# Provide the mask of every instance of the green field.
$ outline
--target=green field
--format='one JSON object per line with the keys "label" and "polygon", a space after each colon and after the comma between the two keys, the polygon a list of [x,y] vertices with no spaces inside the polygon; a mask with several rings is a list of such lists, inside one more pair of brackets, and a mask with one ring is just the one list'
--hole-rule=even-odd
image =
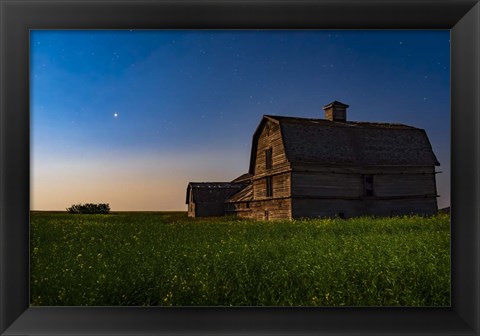
{"label": "green field", "polygon": [[370,218],[264,222],[240,220],[232,218],[196,219],[187,218],[185,213],[115,213],[107,215],[75,215],[63,213],[31,212],[31,305],[107,305],[140,306],[161,305],[246,306],[450,306],[450,216],[445,214],[429,217]]}

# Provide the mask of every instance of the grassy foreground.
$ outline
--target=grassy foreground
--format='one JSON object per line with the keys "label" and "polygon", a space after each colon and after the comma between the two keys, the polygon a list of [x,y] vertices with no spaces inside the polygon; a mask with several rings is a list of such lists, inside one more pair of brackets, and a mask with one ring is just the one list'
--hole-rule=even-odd
{"label": "grassy foreground", "polygon": [[370,218],[268,222],[247,221],[230,218],[202,219],[188,219],[185,213],[122,213],[106,215],[81,215],[33,212],[31,218],[31,305],[213,305],[321,306],[450,306],[450,216],[445,214],[430,217]]}

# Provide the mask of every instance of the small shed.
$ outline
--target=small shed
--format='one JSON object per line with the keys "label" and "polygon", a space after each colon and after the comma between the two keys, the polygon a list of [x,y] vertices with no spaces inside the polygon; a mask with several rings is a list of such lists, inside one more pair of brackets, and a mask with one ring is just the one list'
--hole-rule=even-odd
{"label": "small shed", "polygon": [[245,188],[246,184],[241,182],[190,182],[188,185],[186,195],[186,204],[188,204],[188,217],[198,217],[221,216],[225,215],[225,201],[233,195]]}

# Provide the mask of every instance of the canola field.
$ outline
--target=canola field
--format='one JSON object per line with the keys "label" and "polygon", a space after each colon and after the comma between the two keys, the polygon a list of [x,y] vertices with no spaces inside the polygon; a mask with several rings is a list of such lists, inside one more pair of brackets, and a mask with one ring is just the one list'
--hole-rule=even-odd
{"label": "canola field", "polygon": [[389,218],[324,219],[262,222],[225,217],[204,219],[187,217],[184,212],[118,213],[99,215],[82,215],[62,213],[32,212],[30,227],[31,257],[31,305],[36,306],[290,306],[450,306],[450,218],[448,214],[425,217],[410,216]]}

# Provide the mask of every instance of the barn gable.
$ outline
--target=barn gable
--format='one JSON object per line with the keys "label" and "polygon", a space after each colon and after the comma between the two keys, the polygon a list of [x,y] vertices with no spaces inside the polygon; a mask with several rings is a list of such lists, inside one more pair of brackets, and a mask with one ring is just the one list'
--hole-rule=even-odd
{"label": "barn gable", "polygon": [[[265,158],[263,151],[268,148],[272,148],[272,160],[274,165],[279,166],[282,164],[288,163],[285,154],[282,132],[279,121],[269,116],[264,116],[254,133],[252,142],[249,172],[252,176],[264,171],[265,166],[264,162]],[[256,171],[257,167],[260,171]]]}

